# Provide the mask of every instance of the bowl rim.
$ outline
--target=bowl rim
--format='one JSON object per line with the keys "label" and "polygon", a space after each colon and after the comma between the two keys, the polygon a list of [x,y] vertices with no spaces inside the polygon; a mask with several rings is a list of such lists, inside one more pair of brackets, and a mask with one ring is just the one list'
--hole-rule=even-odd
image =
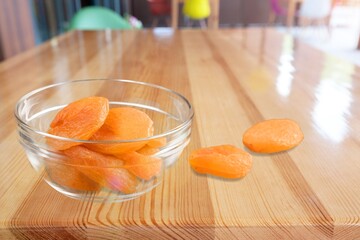
{"label": "bowl rim", "polygon": [[[181,94],[175,91],[165,87],[151,83],[125,79],[107,78],[95,78],[91,79],[82,79],[65,81],[44,86],[33,90],[24,95],[17,101],[15,107],[14,114],[19,126],[20,125],[28,130],[46,137],[55,139],[59,140],[75,142],[79,143],[100,144],[98,143],[104,144],[127,143],[137,142],[160,138],[165,137],[185,128],[190,124],[194,116],[194,111],[192,106],[189,100]],[[140,138],[125,140],[84,140],[80,139],[68,138],[60,136],[53,135],[48,133],[32,127],[23,121],[19,114],[20,103],[24,103],[26,99],[35,94],[48,89],[57,87],[63,85],[67,85],[84,82],[88,82],[90,81],[107,81],[128,83],[148,86],[154,88],[168,92],[177,96],[184,101],[189,108],[189,113],[185,121],[173,128],[159,134],[144,138]]]}

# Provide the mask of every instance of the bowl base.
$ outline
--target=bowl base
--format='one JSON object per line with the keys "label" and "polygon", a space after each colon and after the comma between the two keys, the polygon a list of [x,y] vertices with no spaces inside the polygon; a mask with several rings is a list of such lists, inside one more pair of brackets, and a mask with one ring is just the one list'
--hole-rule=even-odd
{"label": "bowl base", "polygon": [[71,189],[66,189],[61,186],[61,187],[54,183],[50,181],[45,180],[45,182],[58,192],[70,198],[85,201],[97,202],[106,203],[122,202],[134,199],[139,197],[152,190],[160,184],[162,180],[154,180],[154,183],[150,186],[148,186],[145,190],[141,191],[131,194],[124,194],[118,191],[114,191],[104,188],[98,191],[75,191]]}

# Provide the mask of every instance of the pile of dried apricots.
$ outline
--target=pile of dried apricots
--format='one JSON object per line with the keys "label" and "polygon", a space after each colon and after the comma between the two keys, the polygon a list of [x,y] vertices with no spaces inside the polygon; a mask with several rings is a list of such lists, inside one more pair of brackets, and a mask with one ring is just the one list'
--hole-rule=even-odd
{"label": "pile of dried apricots", "polygon": [[[241,178],[247,175],[252,166],[252,156],[247,152],[241,149],[231,145],[220,145],[196,150],[191,153],[189,160],[190,164],[195,171],[202,174],[209,174],[220,177],[227,178]],[[270,119],[258,123],[246,130],[243,136],[243,144],[250,150],[257,153],[275,153],[291,149],[300,144],[304,137],[304,136],[298,124],[290,119]]]}
{"label": "pile of dried apricots", "polygon": [[67,138],[80,140],[109,141],[103,144],[90,142],[84,143],[80,141],[68,141],[47,137],[47,144],[56,150],[61,151],[67,159],[61,162],[48,162],[46,167],[49,175],[57,184],[78,190],[95,191],[103,187],[127,194],[135,193],[139,180],[148,181],[161,172],[162,168],[162,159],[153,156],[166,142],[165,138],[144,141],[110,142],[114,140],[130,140],[151,137],[154,132],[153,122],[145,112],[131,107],[119,107],[110,109],[108,99],[94,96],[81,99],[71,103],[59,111],[51,123],[48,132],[50,134]]}
{"label": "pile of dried apricots", "polygon": [[[54,149],[62,152],[66,157],[66,161],[61,163],[47,162],[47,171],[51,178],[58,184],[78,190],[95,191],[104,187],[113,190],[128,194],[136,192],[139,180],[147,181],[158,175],[162,168],[162,160],[153,155],[167,142],[165,138],[155,139],[144,141],[110,142],[116,140],[130,140],[151,137],[154,132],[153,121],[145,112],[131,107],[119,107],[110,109],[108,99],[94,96],[81,99],[71,103],[57,113],[50,125],[48,133],[54,135],[72,139],[85,140],[91,140],[95,142],[67,141],[54,138],[47,138],[47,144]],[[247,152],[232,145],[221,145],[198,149],[192,152],[189,158],[190,164],[195,171],[201,174],[208,174],[225,178],[241,178],[247,175],[252,166],[252,156]],[[288,150],[300,144],[304,137],[303,133],[297,123],[288,119],[269,119],[256,124],[249,128],[243,135],[243,144],[250,150],[257,153],[274,153]],[[108,141],[105,143],[96,143],[96,141]]]}

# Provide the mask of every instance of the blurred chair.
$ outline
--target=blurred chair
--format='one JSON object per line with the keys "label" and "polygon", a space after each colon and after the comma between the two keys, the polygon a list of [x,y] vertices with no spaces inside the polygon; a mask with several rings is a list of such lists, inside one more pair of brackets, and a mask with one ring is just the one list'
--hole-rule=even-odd
{"label": "blurred chair", "polygon": [[169,0],[147,0],[153,19],[152,23],[152,27],[156,27],[158,25],[159,21],[161,18],[165,18],[166,25],[169,26],[170,24],[171,5]]}
{"label": "blurred chair", "polygon": [[282,5],[279,0],[269,0],[270,7],[269,22],[271,24],[273,24],[280,20],[282,21],[284,17],[285,19],[286,17],[286,11]]}
{"label": "blurred chair", "polygon": [[73,17],[70,22],[69,30],[91,30],[112,29],[132,29],[131,25],[127,21],[114,11],[104,7],[92,6],[90,7],[86,7],[79,10]]}
{"label": "blurred chair", "polygon": [[185,0],[185,2],[183,8],[183,13],[190,21],[192,20],[196,20],[200,22],[200,26],[205,29],[206,25],[205,19],[209,17],[211,12],[210,7],[209,0]]}
{"label": "blurred chair", "polygon": [[324,25],[329,29],[329,25],[332,8],[332,0],[304,0],[301,5],[300,9],[298,13],[299,21],[300,26],[317,25],[323,24]]}

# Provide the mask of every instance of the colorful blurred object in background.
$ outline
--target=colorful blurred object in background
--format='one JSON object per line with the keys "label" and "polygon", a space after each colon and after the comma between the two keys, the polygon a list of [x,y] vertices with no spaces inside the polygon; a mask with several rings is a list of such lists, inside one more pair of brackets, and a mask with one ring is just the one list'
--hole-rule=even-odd
{"label": "colorful blurred object in background", "polygon": [[189,22],[191,25],[191,20],[197,20],[200,22],[200,26],[203,28],[207,27],[206,26],[205,19],[208,18],[211,12],[209,1],[210,0],[186,0],[183,7],[183,14],[190,20]]}
{"label": "colorful blurred object in background", "polygon": [[150,11],[153,19],[152,22],[152,27],[156,27],[161,19],[165,19],[165,22],[167,26],[170,26],[170,19],[171,9],[170,0],[147,0]]}

